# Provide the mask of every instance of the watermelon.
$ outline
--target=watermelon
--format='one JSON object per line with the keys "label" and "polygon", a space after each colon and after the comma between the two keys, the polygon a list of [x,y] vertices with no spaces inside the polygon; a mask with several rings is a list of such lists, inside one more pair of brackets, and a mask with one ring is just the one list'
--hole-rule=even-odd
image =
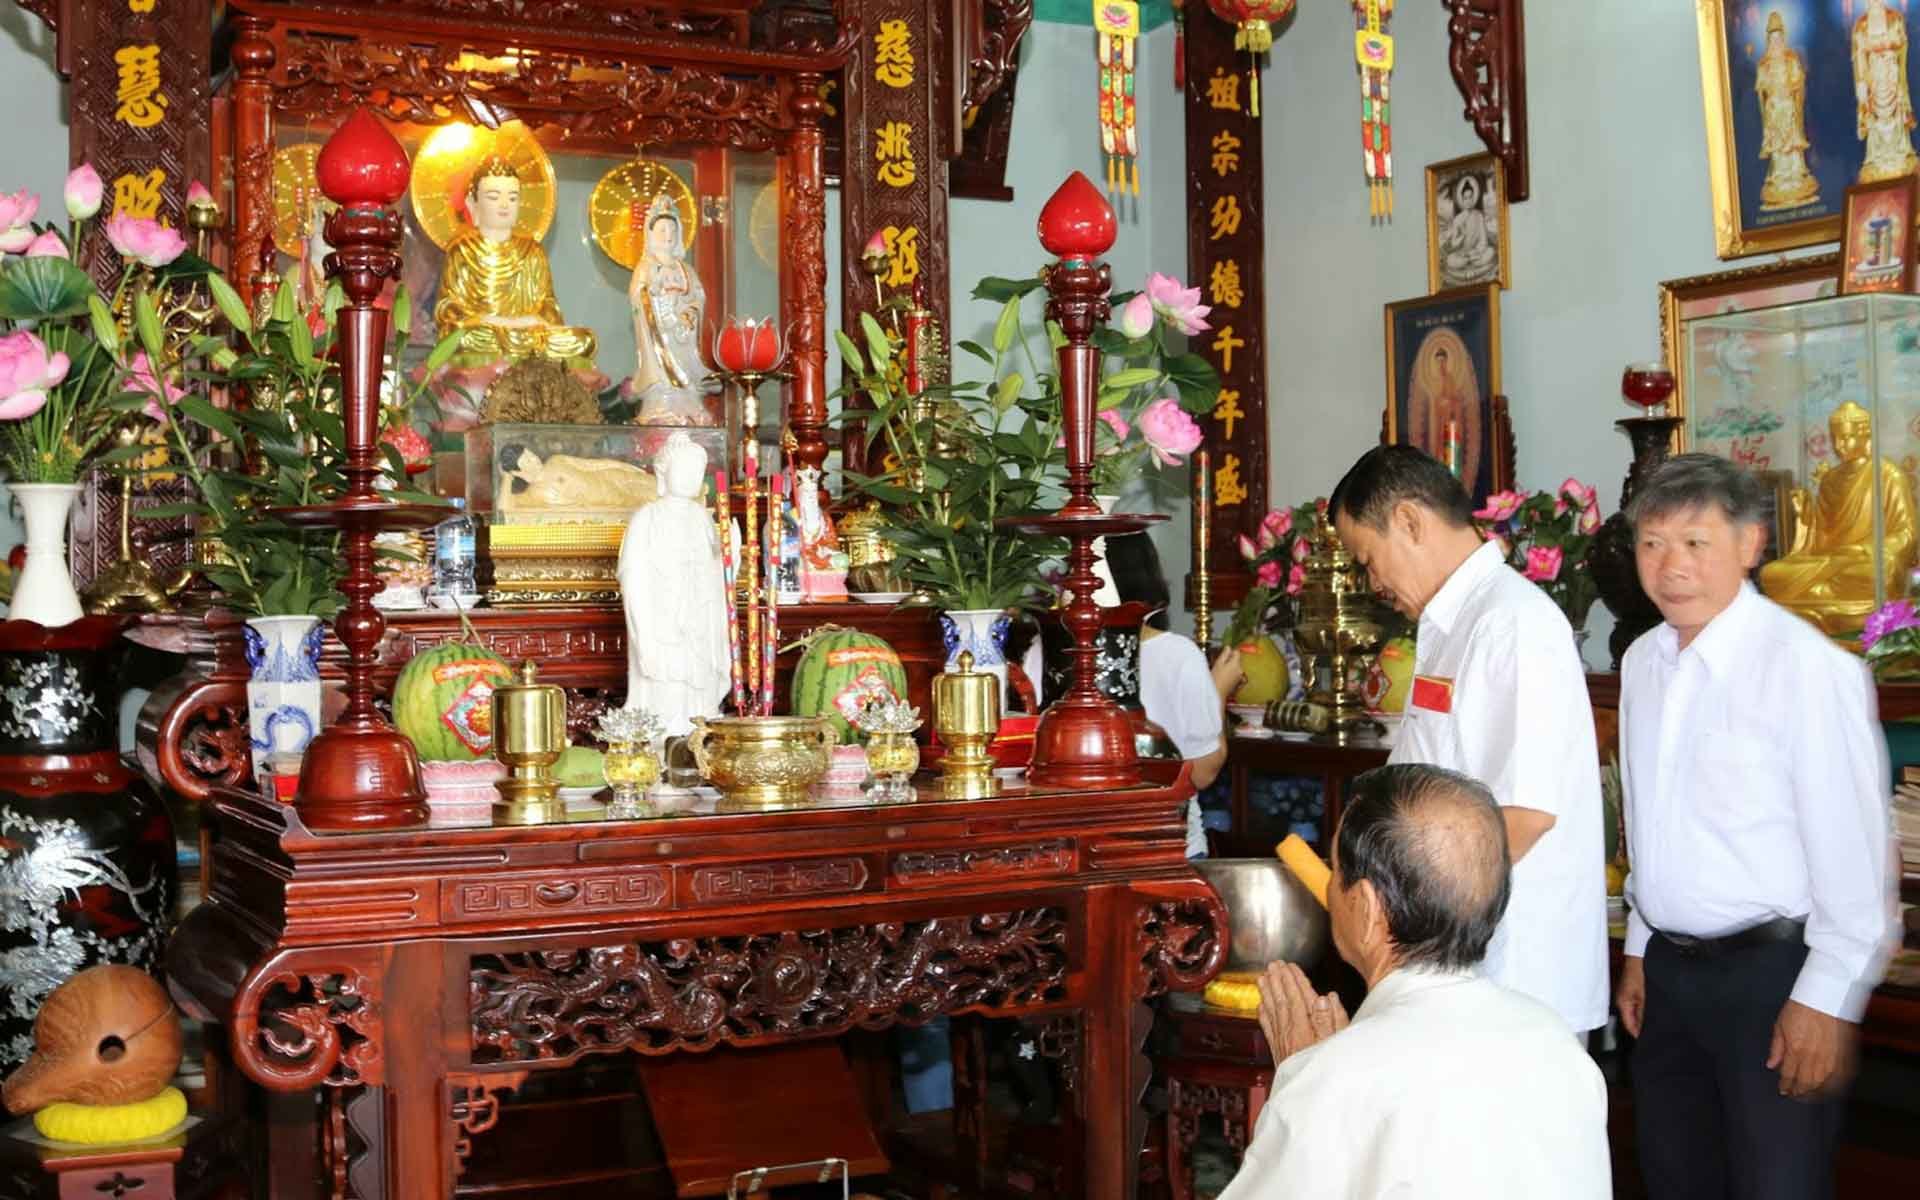
{"label": "watermelon", "polygon": [[395,726],[412,741],[422,761],[465,761],[489,756],[492,742],[491,698],[494,688],[511,681],[513,672],[504,658],[484,646],[452,641],[416,656],[403,668],[395,684],[392,707]]}
{"label": "watermelon", "polygon": [[882,638],[856,630],[831,625],[818,628],[805,640],[805,648],[795,668],[791,685],[791,711],[798,716],[827,716],[842,743],[857,741],[858,733],[850,723],[870,698],[905,699],[908,689],[906,674],[897,654]]}

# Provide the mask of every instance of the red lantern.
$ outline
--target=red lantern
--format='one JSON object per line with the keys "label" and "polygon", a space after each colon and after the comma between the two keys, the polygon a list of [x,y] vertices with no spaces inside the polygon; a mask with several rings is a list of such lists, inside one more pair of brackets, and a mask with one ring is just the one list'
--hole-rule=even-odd
{"label": "red lantern", "polygon": [[[1294,10],[1296,0],[1207,0],[1208,7],[1216,16],[1236,26],[1235,48],[1247,51],[1253,57],[1269,51],[1273,41],[1273,25],[1285,20]],[[1249,65],[1250,88],[1250,116],[1259,117],[1259,91],[1258,58],[1254,57]]]}

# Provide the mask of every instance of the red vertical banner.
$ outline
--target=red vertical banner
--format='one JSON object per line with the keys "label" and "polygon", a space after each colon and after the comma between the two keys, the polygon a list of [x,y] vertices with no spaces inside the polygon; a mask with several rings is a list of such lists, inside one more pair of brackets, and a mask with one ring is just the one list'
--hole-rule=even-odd
{"label": "red vertical banner", "polygon": [[1198,12],[1187,23],[1184,36],[1186,158],[1190,286],[1198,286],[1210,307],[1210,330],[1190,341],[1190,348],[1206,356],[1221,375],[1221,390],[1213,413],[1201,421],[1209,463],[1211,512],[1207,531],[1211,600],[1221,610],[1243,595],[1250,582],[1235,548],[1236,534],[1254,534],[1267,506],[1267,449],[1264,278],[1264,194],[1260,120],[1254,117],[1244,54],[1235,51],[1233,25]]}

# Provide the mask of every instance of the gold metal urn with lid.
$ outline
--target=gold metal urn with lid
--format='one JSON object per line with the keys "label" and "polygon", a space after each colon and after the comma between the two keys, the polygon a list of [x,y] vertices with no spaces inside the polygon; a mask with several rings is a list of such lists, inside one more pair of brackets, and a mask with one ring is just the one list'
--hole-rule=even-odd
{"label": "gold metal urn with lid", "polygon": [[566,748],[565,695],[561,687],[537,682],[537,665],[531,660],[522,662],[515,680],[494,690],[491,700],[495,758],[508,767],[508,775],[496,784],[502,800],[533,819],[543,819],[538,812],[557,802],[558,787],[549,770]]}
{"label": "gold metal urn with lid", "polygon": [[993,763],[988,750],[1000,724],[998,677],[991,673],[974,671],[972,653],[964,650],[959,656],[956,671],[942,673],[932,680],[931,690],[934,731],[947,750],[940,763],[945,778],[975,781],[990,780]]}
{"label": "gold metal urn with lid", "polygon": [[[1341,741],[1357,730],[1378,730],[1378,725],[1368,716],[1358,693],[1369,658],[1384,637],[1377,601],[1369,586],[1365,569],[1349,554],[1323,511],[1316,516],[1310,536],[1311,553],[1306,561],[1294,639],[1301,653],[1309,660],[1308,699],[1330,711],[1332,734]],[[1326,668],[1323,684],[1320,667]]]}

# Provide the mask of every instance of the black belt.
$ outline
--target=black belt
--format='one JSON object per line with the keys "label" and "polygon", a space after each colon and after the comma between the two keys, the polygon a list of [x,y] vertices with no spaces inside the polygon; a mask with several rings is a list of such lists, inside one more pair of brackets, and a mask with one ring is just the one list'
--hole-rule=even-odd
{"label": "black belt", "polygon": [[1712,957],[1750,947],[1802,939],[1806,923],[1804,917],[1799,919],[1780,917],[1719,937],[1704,938],[1656,931],[1656,936],[1662,938],[1680,954],[1689,957]]}

